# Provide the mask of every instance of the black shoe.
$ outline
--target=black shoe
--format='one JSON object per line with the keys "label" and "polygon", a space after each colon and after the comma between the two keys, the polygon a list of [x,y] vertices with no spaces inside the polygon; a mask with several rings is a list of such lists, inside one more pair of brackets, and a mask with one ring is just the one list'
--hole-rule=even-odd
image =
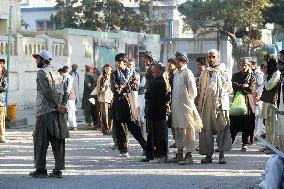
{"label": "black shoe", "polygon": [[62,172],[59,170],[52,169],[54,170],[50,173],[49,174],[48,176],[51,177],[55,177],[60,178],[64,177],[62,176]]}
{"label": "black shoe", "polygon": [[29,173],[29,177],[30,176],[34,178],[43,178],[47,177],[47,169],[37,169],[34,171]]}
{"label": "black shoe", "polygon": [[212,157],[208,156],[204,157],[206,158],[201,159],[201,164],[207,164],[212,163]]}

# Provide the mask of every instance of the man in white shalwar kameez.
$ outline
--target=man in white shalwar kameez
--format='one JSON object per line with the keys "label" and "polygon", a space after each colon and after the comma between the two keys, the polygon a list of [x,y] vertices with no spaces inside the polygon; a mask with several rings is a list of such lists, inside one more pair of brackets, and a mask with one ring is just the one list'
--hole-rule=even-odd
{"label": "man in white shalwar kameez", "polygon": [[76,108],[76,104],[75,99],[76,101],[76,95],[74,85],[74,80],[72,76],[67,72],[69,72],[69,68],[68,66],[64,66],[63,69],[63,73],[64,83],[65,81],[67,85],[67,89],[68,98],[67,105],[68,113],[67,126],[68,126],[70,130],[77,130],[76,113],[77,109]]}
{"label": "man in white shalwar kameez", "polygon": [[200,80],[200,96],[198,102],[198,109],[201,114],[201,118],[203,123],[199,140],[199,153],[207,156],[201,160],[201,163],[212,163],[212,156],[214,152],[214,139],[213,135],[217,135],[216,142],[220,153],[219,158],[219,164],[226,164],[226,160],[224,156],[224,151],[230,150],[232,146],[231,135],[230,137],[229,104],[229,94],[232,90],[231,83],[228,77],[228,73],[226,69],[226,65],[219,62],[219,54],[216,49],[212,49],[208,51],[208,60],[209,66],[201,73]]}
{"label": "man in white shalwar kameez", "polygon": [[[171,110],[172,108],[172,126],[174,129],[176,145],[178,149],[178,152],[174,158],[168,161],[173,163],[178,162],[180,165],[191,164],[193,161],[191,152],[195,151],[195,125],[199,122],[202,126],[201,119],[194,104],[194,100],[197,94],[197,90],[194,76],[191,70],[188,69],[187,66],[188,59],[186,55],[181,53],[177,52],[175,56],[176,56],[176,66],[177,70],[174,74]],[[184,147],[186,152],[185,157],[183,157],[183,153]]]}

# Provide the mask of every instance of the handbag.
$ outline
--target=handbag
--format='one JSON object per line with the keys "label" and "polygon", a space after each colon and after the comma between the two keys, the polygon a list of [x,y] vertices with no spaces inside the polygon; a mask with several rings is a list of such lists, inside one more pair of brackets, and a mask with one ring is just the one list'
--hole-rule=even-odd
{"label": "handbag", "polygon": [[248,109],[245,101],[245,97],[242,93],[241,91],[237,91],[230,108],[230,112],[229,110],[230,115],[235,116],[239,116],[246,115],[248,111]]}

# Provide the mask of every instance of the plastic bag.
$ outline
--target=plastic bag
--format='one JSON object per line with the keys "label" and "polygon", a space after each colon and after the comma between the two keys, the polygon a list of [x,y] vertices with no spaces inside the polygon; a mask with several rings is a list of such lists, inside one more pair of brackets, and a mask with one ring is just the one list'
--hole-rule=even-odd
{"label": "plastic bag", "polygon": [[245,97],[242,93],[241,91],[237,91],[237,92],[231,105],[230,110],[230,115],[235,116],[239,116],[246,115],[248,111],[247,106],[245,101]]}

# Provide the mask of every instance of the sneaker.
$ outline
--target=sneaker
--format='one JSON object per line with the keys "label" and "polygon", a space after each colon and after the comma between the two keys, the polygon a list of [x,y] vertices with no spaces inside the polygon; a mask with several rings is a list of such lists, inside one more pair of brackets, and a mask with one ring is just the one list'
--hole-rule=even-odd
{"label": "sneaker", "polygon": [[204,157],[206,158],[201,159],[201,164],[205,164],[212,163],[212,158],[208,156]]}
{"label": "sneaker", "polygon": [[128,152],[124,153],[122,153],[121,156],[124,157],[129,158],[130,157]]}
{"label": "sneaker", "polygon": [[34,178],[43,178],[47,177],[47,170],[45,169],[37,169],[34,171],[29,173],[29,177],[30,176]]}
{"label": "sneaker", "polygon": [[219,156],[219,164],[226,164],[226,160],[224,156]]}
{"label": "sneaker", "polygon": [[55,177],[60,178],[64,177],[62,175],[62,171],[53,169],[54,170],[50,173],[49,174],[48,176],[51,177]]}
{"label": "sneaker", "polygon": [[174,143],[170,145],[169,148],[176,148],[176,143]]}
{"label": "sneaker", "polygon": [[241,150],[242,151],[244,152],[247,151],[247,145],[242,145]]}
{"label": "sneaker", "polygon": [[192,155],[187,155],[187,153],[184,159],[184,160],[178,162],[179,165],[183,165],[192,164],[193,162],[193,160]]}

